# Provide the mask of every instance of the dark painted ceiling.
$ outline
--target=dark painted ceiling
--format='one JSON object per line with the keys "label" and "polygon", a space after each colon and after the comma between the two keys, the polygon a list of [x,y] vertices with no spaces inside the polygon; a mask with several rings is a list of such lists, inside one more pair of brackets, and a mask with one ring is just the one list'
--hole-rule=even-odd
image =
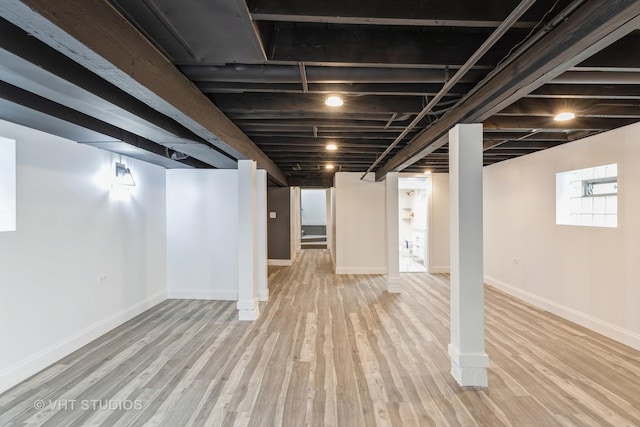
{"label": "dark painted ceiling", "polygon": [[[509,0],[462,1],[420,0],[370,1],[340,0],[191,0],[109,0],[112,5],[267,155],[288,178],[290,185],[330,185],[333,175],[323,167],[328,163],[335,164],[335,171],[374,172],[380,180],[387,170],[445,172],[449,167],[445,134],[451,123],[483,121],[485,165],[551,147],[640,120],[640,38],[637,1],[604,1],[538,0],[523,9],[524,2]],[[128,135],[111,134],[115,142],[102,141],[107,150],[112,143],[137,141],[137,147],[167,159],[167,147],[181,149],[175,142],[208,142],[154,110],[120,94],[106,102],[124,109],[114,115],[142,123],[119,127]],[[90,98],[97,93],[101,99],[118,89],[98,82],[87,84],[93,76],[76,65],[85,83],[55,71],[59,53],[40,47],[53,65],[47,70],[86,89],[80,94],[91,108],[113,110]],[[26,90],[63,106],[74,93],[51,94],[20,84],[15,67],[9,67],[14,74],[0,74],[7,87],[0,94],[6,101],[21,104],[16,89]],[[12,61],[22,61],[36,48],[18,36],[19,31],[5,21],[1,27],[5,37],[0,54],[17,56]],[[457,72],[517,7],[527,11],[463,75]],[[194,149],[186,163],[194,167],[232,167],[238,156],[218,147],[207,147],[216,153],[216,162]],[[428,110],[423,109],[454,76],[460,80]],[[326,96],[335,94],[345,98],[343,107],[333,108],[323,105]],[[555,113],[571,109],[578,117],[565,123],[553,120]],[[74,125],[105,133],[104,129],[77,118]],[[9,115],[0,103],[0,117],[21,122]],[[324,147],[331,142],[339,148],[331,153]],[[114,127],[118,121],[100,117]],[[35,99],[30,108],[42,111]],[[165,167],[180,166],[172,160]]]}

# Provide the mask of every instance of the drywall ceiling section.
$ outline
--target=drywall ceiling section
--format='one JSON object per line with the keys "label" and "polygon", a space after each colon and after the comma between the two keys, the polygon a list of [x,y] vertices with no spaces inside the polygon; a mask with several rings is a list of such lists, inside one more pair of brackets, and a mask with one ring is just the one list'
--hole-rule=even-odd
{"label": "drywall ceiling section", "polygon": [[[197,7],[185,7],[184,3],[171,0],[149,0],[137,2],[114,0],[113,4],[130,20],[145,29],[151,40],[158,40],[157,46],[175,63],[196,62],[212,64],[223,64],[231,62],[252,63],[262,63],[266,59],[259,39],[253,26],[244,0],[221,0],[199,1]],[[210,41],[216,39],[216,44]]]}

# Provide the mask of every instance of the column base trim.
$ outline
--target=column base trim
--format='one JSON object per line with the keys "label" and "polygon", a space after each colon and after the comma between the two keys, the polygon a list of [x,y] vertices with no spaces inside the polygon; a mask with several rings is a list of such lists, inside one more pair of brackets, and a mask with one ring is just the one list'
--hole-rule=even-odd
{"label": "column base trim", "polygon": [[238,319],[242,321],[251,321],[256,320],[259,316],[259,307],[258,298],[251,300],[242,300],[237,302],[238,315]]}
{"label": "column base trim", "polygon": [[488,387],[488,380],[487,369],[489,366],[489,359],[487,353],[472,353],[462,354],[450,343],[448,349],[451,360],[451,374],[461,387]]}
{"label": "column base trim", "polygon": [[403,282],[402,278],[398,277],[387,277],[387,292],[397,294],[401,293]]}
{"label": "column base trim", "polygon": [[264,302],[268,301],[269,297],[269,289],[265,289],[267,290],[259,290],[258,293],[258,297],[259,301]]}

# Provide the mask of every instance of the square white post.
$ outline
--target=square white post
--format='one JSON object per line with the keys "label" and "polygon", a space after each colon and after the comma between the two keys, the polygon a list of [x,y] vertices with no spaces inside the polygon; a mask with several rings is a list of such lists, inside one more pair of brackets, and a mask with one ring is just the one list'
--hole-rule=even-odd
{"label": "square white post", "polygon": [[267,262],[267,174],[265,170],[257,170],[257,240],[257,281],[258,297],[260,301],[267,301],[269,297]]}
{"label": "square white post", "polygon": [[449,346],[449,354],[451,358],[451,373],[460,385],[488,387],[487,370],[489,359],[485,352],[483,266],[483,200],[482,196],[483,150],[482,124],[459,124],[449,131],[450,222],[451,280],[450,296],[451,326],[451,342]]}
{"label": "square white post", "polygon": [[257,177],[256,162],[249,160],[238,160],[239,196],[239,209],[238,216],[239,230],[238,263],[239,267],[238,280],[238,291],[239,299],[237,305],[240,320],[256,320],[259,315],[259,305],[257,291],[258,224],[257,219]]}
{"label": "square white post", "polygon": [[399,207],[398,184],[398,172],[390,172],[386,174],[385,181],[386,209],[387,270],[387,292],[392,293],[400,293],[402,282],[399,271]]}

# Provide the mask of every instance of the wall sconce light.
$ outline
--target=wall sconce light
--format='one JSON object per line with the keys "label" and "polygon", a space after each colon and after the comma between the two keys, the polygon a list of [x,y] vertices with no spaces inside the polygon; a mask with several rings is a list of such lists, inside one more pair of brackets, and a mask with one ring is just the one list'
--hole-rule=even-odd
{"label": "wall sconce light", "polygon": [[114,184],[122,185],[127,186],[134,186],[136,185],[132,175],[130,169],[125,166],[124,164],[120,163],[115,163],[115,177]]}

